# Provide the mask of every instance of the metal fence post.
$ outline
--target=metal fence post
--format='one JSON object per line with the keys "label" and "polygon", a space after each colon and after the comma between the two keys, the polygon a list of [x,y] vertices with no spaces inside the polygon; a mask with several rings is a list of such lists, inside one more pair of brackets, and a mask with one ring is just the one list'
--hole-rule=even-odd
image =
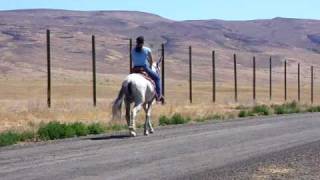
{"label": "metal fence post", "polygon": [[286,102],[287,100],[287,62],[285,59],[284,66],[284,98]]}
{"label": "metal fence post", "polygon": [[255,102],[256,98],[256,60],[254,55],[253,60],[253,99]]}
{"label": "metal fence post", "polygon": [[162,63],[161,70],[162,76],[161,74],[162,80],[162,94],[164,97],[165,93],[165,53],[164,44],[161,45],[161,49]]}
{"label": "metal fence post", "polygon": [[130,38],[129,41],[129,72],[132,73],[132,45],[133,47],[132,42],[132,38]]}
{"label": "metal fence post", "polygon": [[235,102],[238,102],[238,97],[237,82],[237,68],[236,63],[237,65],[237,58],[235,53],[234,56],[234,94]]}
{"label": "metal fence post", "polygon": [[215,51],[212,51],[212,101],[215,102],[216,102],[216,79],[215,64]]}
{"label": "metal fence post", "polygon": [[189,46],[189,96],[190,102],[191,104],[193,99],[192,98],[192,48],[193,47]]}
{"label": "metal fence post", "polygon": [[314,69],[312,65],[311,67],[311,101],[312,105],[314,101]]}
{"label": "metal fence post", "polygon": [[301,99],[301,93],[300,95],[301,91],[300,78],[300,63],[298,63],[298,99],[299,103]]}
{"label": "metal fence post", "polygon": [[50,34],[50,30],[47,30],[46,34],[47,36],[47,105],[49,109],[51,106],[51,49]]}
{"label": "metal fence post", "polygon": [[96,87],[96,58],[95,43],[95,37],[96,36],[92,35],[92,64],[93,80],[93,104],[95,108],[96,106],[97,102],[96,98],[97,100]]}
{"label": "metal fence post", "polygon": [[269,64],[269,99],[272,100],[272,58],[270,55]]}

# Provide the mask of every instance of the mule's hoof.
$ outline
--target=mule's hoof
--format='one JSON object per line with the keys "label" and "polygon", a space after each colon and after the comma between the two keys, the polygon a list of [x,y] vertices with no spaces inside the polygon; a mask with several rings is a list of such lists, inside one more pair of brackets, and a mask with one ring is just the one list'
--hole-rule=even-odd
{"label": "mule's hoof", "polygon": [[150,131],[150,134],[153,134],[154,132],[154,130],[152,128]]}
{"label": "mule's hoof", "polygon": [[137,134],[135,133],[137,132],[131,131],[130,132],[130,136],[132,137],[136,137]]}
{"label": "mule's hoof", "polygon": [[144,134],[146,136],[150,135],[149,134],[149,131],[145,131]]}

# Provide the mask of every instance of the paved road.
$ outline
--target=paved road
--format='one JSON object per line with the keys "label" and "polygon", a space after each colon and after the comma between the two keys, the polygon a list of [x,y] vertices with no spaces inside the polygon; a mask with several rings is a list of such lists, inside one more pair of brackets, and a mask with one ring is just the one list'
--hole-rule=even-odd
{"label": "paved road", "polygon": [[197,179],[242,180],[313,180],[320,180],[320,141],[315,142],[298,146],[277,152],[275,152],[235,163],[227,165],[223,167],[214,169],[215,170],[210,169],[200,172],[193,174],[187,174],[186,176],[182,176],[176,179],[186,180]]}
{"label": "paved road", "polygon": [[[6,180],[19,179],[33,179],[46,180],[55,179],[59,180],[66,179],[138,179],[183,179],[187,177],[197,179],[201,177],[210,179],[210,172],[257,157],[261,157],[292,148],[320,141],[320,113],[274,117],[249,119],[220,123],[211,123],[170,127],[158,129],[155,134],[148,137],[141,136],[134,138],[129,138],[118,136],[105,136],[93,138],[86,138],[25,146],[4,148],[0,149],[0,179]],[[204,172],[207,176],[202,176]]]}

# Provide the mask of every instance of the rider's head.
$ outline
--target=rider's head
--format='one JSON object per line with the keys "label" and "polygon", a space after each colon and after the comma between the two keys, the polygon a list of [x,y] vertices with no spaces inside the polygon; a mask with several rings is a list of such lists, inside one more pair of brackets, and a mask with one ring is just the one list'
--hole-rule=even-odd
{"label": "rider's head", "polygon": [[135,50],[138,52],[141,52],[144,44],[144,37],[143,36],[139,36],[138,38],[137,36],[136,42],[136,46]]}

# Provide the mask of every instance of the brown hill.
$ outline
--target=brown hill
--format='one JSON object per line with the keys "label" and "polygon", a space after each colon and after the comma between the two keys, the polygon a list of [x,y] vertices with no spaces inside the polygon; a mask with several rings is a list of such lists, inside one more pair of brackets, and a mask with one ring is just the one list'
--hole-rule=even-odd
{"label": "brown hill", "polygon": [[[189,45],[193,46],[194,58],[196,67],[195,74],[199,79],[208,77],[211,54],[211,50],[216,49],[218,66],[222,68],[231,68],[232,53],[239,53],[239,64],[245,68],[251,66],[251,55],[257,56],[258,62],[258,67],[267,67],[267,60],[270,55],[274,56],[275,61],[274,65],[279,66],[281,61],[286,58],[292,61],[301,61],[307,64],[319,64],[317,60],[320,56],[320,21],[312,20],[277,18],[269,20],[235,21],[209,20],[175,21],[163,18],[149,13],[122,11],[101,11],[89,12],[80,11],[48,10],[44,9],[40,10],[26,10],[0,11],[0,74],[19,77],[27,75],[31,77],[44,75],[46,59],[45,33],[48,28],[52,33],[52,46],[53,66],[56,71],[63,72],[70,70],[78,72],[89,71],[91,67],[91,35],[95,33],[97,40],[97,50],[98,72],[115,74],[128,72],[128,39],[143,34],[157,57],[160,44],[165,43],[167,59],[167,72],[171,78],[184,77],[187,70],[188,50]],[[177,71],[177,66],[181,66],[184,70]]]}

